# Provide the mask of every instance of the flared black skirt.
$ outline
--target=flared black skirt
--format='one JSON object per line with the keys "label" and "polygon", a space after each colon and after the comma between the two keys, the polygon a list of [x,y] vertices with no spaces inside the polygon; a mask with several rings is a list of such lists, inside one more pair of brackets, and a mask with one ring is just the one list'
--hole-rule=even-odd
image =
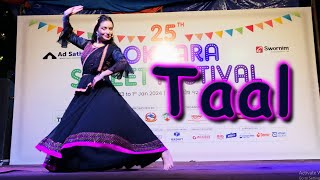
{"label": "flared black skirt", "polygon": [[60,122],[47,137],[46,137],[35,147],[39,150],[47,154],[44,165],[49,171],[63,172],[68,171],[77,171],[104,170],[123,167],[130,168],[135,165],[143,167],[147,166],[161,157],[161,153],[168,149],[164,145],[154,134],[151,130],[139,116],[130,106],[111,83],[109,79],[102,81],[93,89],[89,88],[86,92],[82,92],[76,93],[66,110]]}

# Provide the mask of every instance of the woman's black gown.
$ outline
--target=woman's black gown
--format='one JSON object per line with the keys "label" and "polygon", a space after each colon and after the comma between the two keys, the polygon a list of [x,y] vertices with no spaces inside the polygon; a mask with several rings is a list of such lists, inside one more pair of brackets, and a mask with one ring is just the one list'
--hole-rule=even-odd
{"label": "woman's black gown", "polygon": [[[164,145],[154,134],[138,115],[118,92],[111,82],[108,77],[101,81],[100,80],[93,89],[90,85],[94,77],[99,73],[98,69],[102,55],[105,46],[99,48],[95,48],[90,41],[78,36],[74,34],[68,19],[64,20],[64,29],[59,38],[58,42],[62,44],[62,47],[66,47],[68,41],[80,48],[84,50],[81,59],[83,67],[83,75],[73,98],[66,110],[60,122],[47,137],[46,137],[35,147],[39,150],[47,154],[44,164],[44,167],[50,171],[58,172],[77,171],[104,170],[123,167],[130,168],[135,165],[144,167],[152,163],[161,157],[161,153],[168,149]],[[113,42],[109,42],[108,48],[103,65],[103,70],[108,69],[115,73],[111,75],[116,78],[127,77],[129,73],[133,73],[133,71],[119,48]]]}

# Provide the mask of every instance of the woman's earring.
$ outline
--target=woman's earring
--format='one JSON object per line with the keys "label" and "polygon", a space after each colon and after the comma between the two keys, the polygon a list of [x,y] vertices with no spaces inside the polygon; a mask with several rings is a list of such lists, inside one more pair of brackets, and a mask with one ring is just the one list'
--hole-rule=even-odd
{"label": "woman's earring", "polygon": [[99,35],[98,31],[97,33],[96,31],[96,41],[98,44]]}

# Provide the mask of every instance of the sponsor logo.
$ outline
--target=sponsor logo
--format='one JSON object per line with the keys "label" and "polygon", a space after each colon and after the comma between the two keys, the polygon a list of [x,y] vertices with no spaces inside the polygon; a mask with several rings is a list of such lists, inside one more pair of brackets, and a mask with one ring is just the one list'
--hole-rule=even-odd
{"label": "sponsor logo", "polygon": [[240,133],[239,138],[244,139],[250,138],[254,138],[256,136],[253,134],[241,134]]}
{"label": "sponsor logo", "polygon": [[195,140],[210,140],[211,138],[211,136],[209,135],[196,135],[192,136],[192,139]]}
{"label": "sponsor logo", "polygon": [[272,132],[272,137],[286,137],[286,132]]}
{"label": "sponsor logo", "polygon": [[50,52],[48,53],[42,58],[46,60],[47,59],[57,59],[57,57]]}
{"label": "sponsor logo", "polygon": [[177,131],[173,133],[174,136],[175,137],[171,138],[171,142],[178,142],[183,141],[183,137],[181,137],[181,133]]}
{"label": "sponsor logo", "polygon": [[181,135],[180,132],[174,132],[174,134],[173,132],[174,136],[178,137],[179,136]]}
{"label": "sponsor logo", "polygon": [[205,120],[201,118],[204,117],[200,114],[194,114],[189,117],[191,117],[188,121],[198,122],[202,121],[206,121]]}
{"label": "sponsor logo", "polygon": [[169,114],[168,113],[164,113],[162,116],[165,121],[169,121],[170,119]]}
{"label": "sponsor logo", "polygon": [[200,120],[202,116],[203,115],[191,115],[192,120]]}
{"label": "sponsor logo", "polygon": [[150,112],[145,115],[145,120],[148,122],[154,122],[158,119],[157,118],[155,113]]}
{"label": "sponsor logo", "polygon": [[220,134],[218,134],[217,133],[216,138],[220,140],[224,139],[224,135]]}
{"label": "sponsor logo", "polygon": [[269,137],[270,135],[270,133],[259,133],[261,132],[257,133],[257,135],[255,135],[259,138],[264,137]]}
{"label": "sponsor logo", "polygon": [[228,139],[229,138],[233,138],[237,137],[237,133],[228,133],[230,134],[226,134],[226,138]]}
{"label": "sponsor logo", "polygon": [[272,52],[289,52],[290,48],[291,47],[285,46],[256,46],[256,53]]}
{"label": "sponsor logo", "polygon": [[79,59],[81,56],[82,52],[80,51],[75,52],[71,51],[67,52],[60,52],[52,53],[54,52],[49,52],[43,56],[43,60],[56,59]]}
{"label": "sponsor logo", "polygon": [[261,46],[256,46],[256,53],[263,53],[263,47]]}

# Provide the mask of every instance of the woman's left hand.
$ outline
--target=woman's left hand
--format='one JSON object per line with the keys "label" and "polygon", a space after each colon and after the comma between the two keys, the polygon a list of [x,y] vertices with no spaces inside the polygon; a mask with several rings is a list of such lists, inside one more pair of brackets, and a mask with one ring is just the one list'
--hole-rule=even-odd
{"label": "woman's left hand", "polygon": [[94,88],[97,82],[98,82],[103,79],[103,76],[100,74],[99,74],[95,76],[92,83],[92,87]]}
{"label": "woman's left hand", "polygon": [[83,10],[83,6],[81,5],[77,5],[79,6],[75,6],[71,7],[64,11],[64,16],[70,16],[79,12]]}

